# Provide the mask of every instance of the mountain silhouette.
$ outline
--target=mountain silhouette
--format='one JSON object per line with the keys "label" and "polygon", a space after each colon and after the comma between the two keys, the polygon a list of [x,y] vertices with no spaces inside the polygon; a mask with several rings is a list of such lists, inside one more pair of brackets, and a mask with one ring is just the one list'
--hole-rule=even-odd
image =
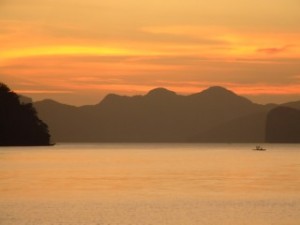
{"label": "mountain silhouette", "polygon": [[158,98],[156,97],[162,98],[160,97],[165,98],[169,98],[176,97],[177,95],[176,93],[167,89],[163,88],[156,88],[154,89],[149,91],[146,96],[151,98]]}
{"label": "mountain silhouette", "polygon": [[[4,83],[0,83],[0,146],[17,146],[40,145],[49,145],[50,140],[50,136],[48,132],[48,128],[46,124],[41,120],[37,116],[37,114],[31,103],[21,103],[18,95],[10,90]],[[27,101],[28,101],[28,98],[22,98]]]}
{"label": "mountain silhouette", "polygon": [[[286,106],[279,106],[269,112],[267,119],[266,126],[266,142],[289,143],[300,143],[300,110],[295,108],[291,108]],[[297,103],[284,104],[287,105],[292,105],[298,107]]]}
{"label": "mountain silhouette", "polygon": [[283,104],[282,105],[282,106],[296,109],[300,110],[300,101],[293,101],[295,102],[291,102]]}
{"label": "mountain silhouette", "polygon": [[39,115],[49,126],[50,131],[54,138],[58,142],[261,142],[265,140],[266,130],[266,122],[267,116],[270,110],[276,107],[276,105],[263,105],[257,104],[222,87],[211,87],[201,92],[186,96],[179,95],[172,91],[162,88],[158,88],[151,90],[145,95],[139,95],[130,97],[113,94],[108,94],[99,104],[86,106],[77,107],[63,104],[50,100],[41,101],[34,103]]}
{"label": "mountain silhouette", "polygon": [[24,104],[33,103],[32,99],[26,96],[22,95],[17,95],[19,96],[19,100],[21,104]]}

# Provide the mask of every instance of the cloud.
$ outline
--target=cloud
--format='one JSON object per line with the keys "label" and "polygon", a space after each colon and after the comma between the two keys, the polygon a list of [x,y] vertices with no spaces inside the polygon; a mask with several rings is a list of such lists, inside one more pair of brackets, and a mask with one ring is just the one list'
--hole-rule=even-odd
{"label": "cloud", "polygon": [[278,85],[262,84],[261,84],[257,83],[259,84],[255,84],[247,85],[243,84],[239,86],[233,87],[232,90],[233,90],[240,94],[245,95],[294,95],[300,95],[300,83],[284,85],[276,84]]}
{"label": "cloud", "polygon": [[26,94],[69,94],[73,93],[72,91],[58,90],[46,90],[48,89],[43,90],[39,89],[40,90],[29,90],[21,89],[17,89],[13,91],[17,92],[15,93]]}
{"label": "cloud", "polygon": [[274,54],[278,54],[283,52],[287,52],[291,46],[292,45],[288,45],[281,47],[265,48],[261,48],[257,49],[257,52],[259,53],[272,54],[270,55]]}
{"label": "cloud", "polygon": [[179,44],[194,45],[222,46],[225,46],[229,43],[225,40],[218,39],[215,34],[216,30],[226,32],[226,29],[222,27],[217,28],[213,26],[207,27],[193,26],[184,26],[166,26],[144,27],[139,30],[146,35],[144,35],[144,38],[153,41],[166,42],[174,44],[175,43]]}

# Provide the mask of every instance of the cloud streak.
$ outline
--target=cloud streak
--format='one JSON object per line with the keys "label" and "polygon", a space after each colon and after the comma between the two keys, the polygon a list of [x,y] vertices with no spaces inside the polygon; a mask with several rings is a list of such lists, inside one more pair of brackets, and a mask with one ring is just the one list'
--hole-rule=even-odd
{"label": "cloud streak", "polygon": [[286,52],[293,46],[288,45],[281,47],[265,48],[261,48],[257,50],[258,53],[273,54],[279,54],[283,52]]}
{"label": "cloud streak", "polygon": [[69,94],[73,93],[72,91],[56,90],[51,90],[47,89],[43,90],[31,90],[21,89],[18,89],[14,90],[14,91],[20,94]]}
{"label": "cloud streak", "polygon": [[111,92],[132,94],[145,92],[157,86],[163,86],[185,94],[196,92],[213,85],[222,85],[241,93],[252,95],[280,95],[297,94],[299,80],[294,74],[300,74],[300,53],[299,2],[292,0],[267,1],[263,6],[259,0],[247,0],[243,1],[231,0],[218,0],[204,1],[188,0],[184,2],[177,0],[172,1],[148,0],[143,1],[129,0],[110,1],[80,0],[47,0],[41,1],[29,0],[25,3],[21,0],[10,0],[1,5],[0,12],[0,79],[15,89],[37,96],[46,96],[81,103],[86,99],[90,101]]}

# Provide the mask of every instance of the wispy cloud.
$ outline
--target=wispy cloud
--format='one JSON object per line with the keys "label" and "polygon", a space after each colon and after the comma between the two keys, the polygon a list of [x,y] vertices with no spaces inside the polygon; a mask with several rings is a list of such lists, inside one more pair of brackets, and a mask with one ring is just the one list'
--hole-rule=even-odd
{"label": "wispy cloud", "polygon": [[21,89],[18,89],[14,90],[14,91],[21,94],[69,94],[73,93],[72,91],[58,90],[47,90],[49,89],[41,90],[29,90]]}
{"label": "wispy cloud", "polygon": [[272,54],[277,54],[288,51],[292,46],[290,45],[285,45],[287,46],[279,47],[265,48],[261,48],[257,49],[258,54],[259,53]]}

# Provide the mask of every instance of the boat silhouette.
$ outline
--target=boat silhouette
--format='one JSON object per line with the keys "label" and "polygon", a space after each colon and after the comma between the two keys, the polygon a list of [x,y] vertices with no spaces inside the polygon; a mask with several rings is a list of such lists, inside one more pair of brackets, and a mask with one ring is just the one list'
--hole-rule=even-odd
{"label": "boat silhouette", "polygon": [[252,150],[262,151],[265,151],[266,149],[258,145],[259,146],[254,147],[256,148]]}

